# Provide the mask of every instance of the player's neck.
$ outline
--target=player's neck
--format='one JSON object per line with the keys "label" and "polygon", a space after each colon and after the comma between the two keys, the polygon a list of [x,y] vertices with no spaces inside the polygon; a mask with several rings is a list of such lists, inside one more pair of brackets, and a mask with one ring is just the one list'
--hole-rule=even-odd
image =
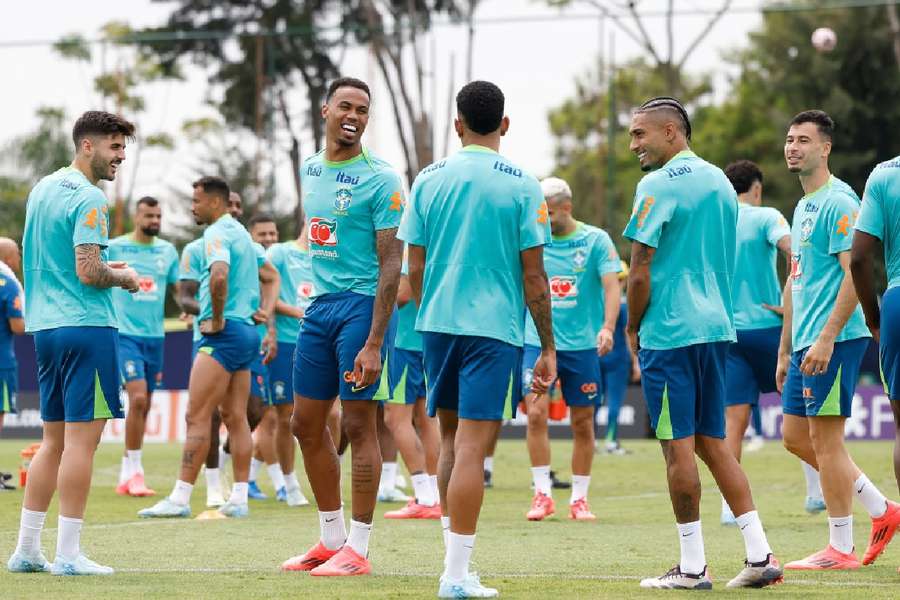
{"label": "player's neck", "polygon": [[90,160],[77,154],[70,166],[80,171],[90,182],[92,184],[96,186],[99,180],[94,177],[90,164]]}
{"label": "player's neck", "polygon": [[224,210],[220,213],[211,215],[208,225],[211,225],[215,223],[219,220],[227,216],[231,216],[227,210]]}
{"label": "player's neck", "polygon": [[827,164],[826,164],[807,174],[800,174],[799,179],[805,195],[811,194],[827,184],[831,176]]}
{"label": "player's neck", "polygon": [[686,151],[690,151],[690,148],[687,143],[681,140],[676,140],[668,149],[667,154],[663,157],[662,164],[665,165],[679,154]]}
{"label": "player's neck", "polygon": [[572,235],[577,229],[578,225],[578,221],[574,218],[570,217],[568,221],[565,225],[563,229],[558,232],[553,234],[553,237],[557,238],[561,238]]}
{"label": "player's neck", "polygon": [[761,198],[757,197],[753,194],[749,192],[746,192],[742,194],[738,194],[738,202],[752,206],[761,206]]}
{"label": "player's neck", "polygon": [[473,145],[485,147],[499,153],[501,135],[497,132],[486,135],[477,134],[471,131],[465,131],[461,138],[462,147]]}
{"label": "player's neck", "polygon": [[131,237],[137,242],[141,244],[148,245],[152,244],[156,236],[151,236],[144,234],[142,230],[136,229],[131,233]]}
{"label": "player's neck", "polygon": [[360,141],[350,146],[343,145],[337,140],[326,140],[325,159],[329,162],[337,163],[346,161],[356,157],[362,153],[362,146]]}
{"label": "player's neck", "polygon": [[308,250],[308,242],[306,237],[302,235],[301,235],[296,238],[295,242],[298,247],[304,250]]}

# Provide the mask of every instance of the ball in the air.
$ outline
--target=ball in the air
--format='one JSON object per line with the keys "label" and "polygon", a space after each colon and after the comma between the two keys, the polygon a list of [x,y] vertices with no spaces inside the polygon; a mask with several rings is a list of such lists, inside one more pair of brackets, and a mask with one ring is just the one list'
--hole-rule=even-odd
{"label": "ball in the air", "polygon": [[837,41],[836,33],[831,28],[825,27],[820,27],[813,32],[811,38],[811,42],[816,49],[821,52],[827,52],[831,51],[836,47]]}

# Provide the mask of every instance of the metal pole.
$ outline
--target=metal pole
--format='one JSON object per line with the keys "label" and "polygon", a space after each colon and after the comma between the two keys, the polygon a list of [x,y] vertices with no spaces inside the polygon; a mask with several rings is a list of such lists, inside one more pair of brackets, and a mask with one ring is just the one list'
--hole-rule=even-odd
{"label": "metal pole", "polygon": [[616,74],[615,61],[615,29],[609,31],[610,43],[608,62],[608,112],[607,135],[607,187],[604,224],[607,229],[612,228],[612,208],[615,197],[615,137],[617,125],[617,117],[615,95],[615,78]]}

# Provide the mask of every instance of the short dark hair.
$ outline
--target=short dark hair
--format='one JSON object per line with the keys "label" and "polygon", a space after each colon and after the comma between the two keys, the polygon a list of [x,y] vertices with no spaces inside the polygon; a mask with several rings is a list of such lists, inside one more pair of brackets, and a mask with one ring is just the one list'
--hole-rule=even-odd
{"label": "short dark hair", "polygon": [[686,110],[683,104],[676,98],[668,96],[660,96],[651,99],[642,104],[635,112],[640,113],[649,112],[659,110],[665,110],[677,117],[680,126],[688,141],[690,141],[692,132],[691,124]]}
{"label": "short dark hair", "polygon": [[203,176],[192,184],[193,188],[201,188],[203,192],[211,195],[218,196],[227,204],[229,200],[229,196],[231,191],[226,181],[220,177],[212,176]]}
{"label": "short dark hair", "polygon": [[330,101],[336,91],[342,87],[352,87],[364,91],[371,101],[371,94],[369,86],[363,81],[359,79],[351,77],[339,77],[331,82],[326,93],[326,102]]}
{"label": "short dark hair", "polygon": [[456,96],[457,110],[468,128],[478,134],[484,135],[494,132],[499,128],[504,115],[505,103],[505,98],[499,87],[488,81],[475,80],[463,86]]}
{"label": "short dark hair", "polygon": [[789,126],[797,125],[805,123],[814,123],[817,127],[819,133],[830,141],[834,140],[833,139],[835,127],[835,123],[831,117],[824,111],[816,109],[801,111],[790,121]]}
{"label": "short dark hair", "polygon": [[258,213],[251,217],[247,223],[248,228],[251,228],[255,225],[259,223],[276,223],[274,216],[270,214],[266,213]]}
{"label": "short dark hair", "polygon": [[145,205],[149,207],[155,207],[160,203],[157,199],[151,196],[144,196],[139,199],[136,204],[136,207],[140,207],[141,205]]}
{"label": "short dark hair", "polygon": [[135,129],[134,124],[115,114],[103,111],[87,111],[80,116],[73,127],[72,136],[76,149],[84,138],[95,135],[102,136],[120,134],[133,140]]}
{"label": "short dark hair", "polygon": [[763,182],[763,174],[757,164],[749,160],[742,159],[731,163],[724,170],[725,174],[734,188],[737,194],[742,194],[747,192],[755,181]]}

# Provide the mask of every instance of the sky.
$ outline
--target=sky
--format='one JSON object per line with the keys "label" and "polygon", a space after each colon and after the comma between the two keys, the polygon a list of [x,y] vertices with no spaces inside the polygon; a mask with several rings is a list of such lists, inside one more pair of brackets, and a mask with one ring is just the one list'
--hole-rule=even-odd
{"label": "sky", "polygon": [[[575,80],[596,69],[601,46],[599,12],[588,3],[578,3],[563,12],[536,0],[482,0],[477,14],[472,78],[492,80],[503,89],[512,125],[500,151],[537,177],[553,174],[553,145],[547,122],[547,112],[575,93]],[[64,106],[72,120],[85,109],[102,108],[92,86],[92,77],[100,72],[99,58],[91,66],[64,60],[54,54],[48,42],[74,32],[93,38],[102,24],[114,20],[126,21],[134,28],[162,25],[175,2],[81,0],[77,3],[45,0],[31,0],[6,13],[0,23],[0,76],[7,93],[0,95],[0,143],[35,127],[35,110],[41,106]],[[167,132],[179,138],[176,152],[149,150],[141,153],[140,169],[125,169],[122,185],[125,191],[133,189],[136,198],[143,194],[171,195],[171,188],[185,186],[195,172],[196,148],[181,137],[181,125],[187,120],[216,114],[203,101],[217,93],[201,70],[189,67],[187,81],[158,83],[143,88],[147,108],[138,121],[143,133]],[[436,147],[440,153],[444,146],[447,102],[451,78],[456,88],[463,84],[466,34],[462,26],[438,26],[425,46],[426,60],[435,73],[426,86],[425,106],[435,106]],[[721,54],[747,44],[747,34],[761,24],[759,12],[735,11],[725,15],[688,62],[688,72],[713,72],[717,96],[726,93],[728,68]],[[348,51],[341,66],[344,73],[375,81],[371,121],[364,141],[373,151],[403,170],[403,161],[387,96],[364,49]],[[709,18],[708,14],[687,14],[676,18],[676,57],[700,32]],[[665,40],[664,20],[656,16],[667,6],[667,0],[644,0],[637,5],[650,15],[644,20],[651,39]],[[280,151],[277,155],[279,208],[288,209],[293,200],[289,169]],[[615,31],[614,50],[617,63],[642,54],[641,48],[620,31]],[[718,7],[719,0],[676,0],[676,9],[694,13]],[[607,23],[601,45],[608,57],[613,26]],[[450,55],[456,54],[456,72],[450,77]],[[309,137],[301,137],[307,155],[311,150]],[[752,6],[751,0],[737,0],[740,7]],[[451,137],[449,147],[451,153],[459,144]],[[306,117],[298,107],[295,122]]]}

